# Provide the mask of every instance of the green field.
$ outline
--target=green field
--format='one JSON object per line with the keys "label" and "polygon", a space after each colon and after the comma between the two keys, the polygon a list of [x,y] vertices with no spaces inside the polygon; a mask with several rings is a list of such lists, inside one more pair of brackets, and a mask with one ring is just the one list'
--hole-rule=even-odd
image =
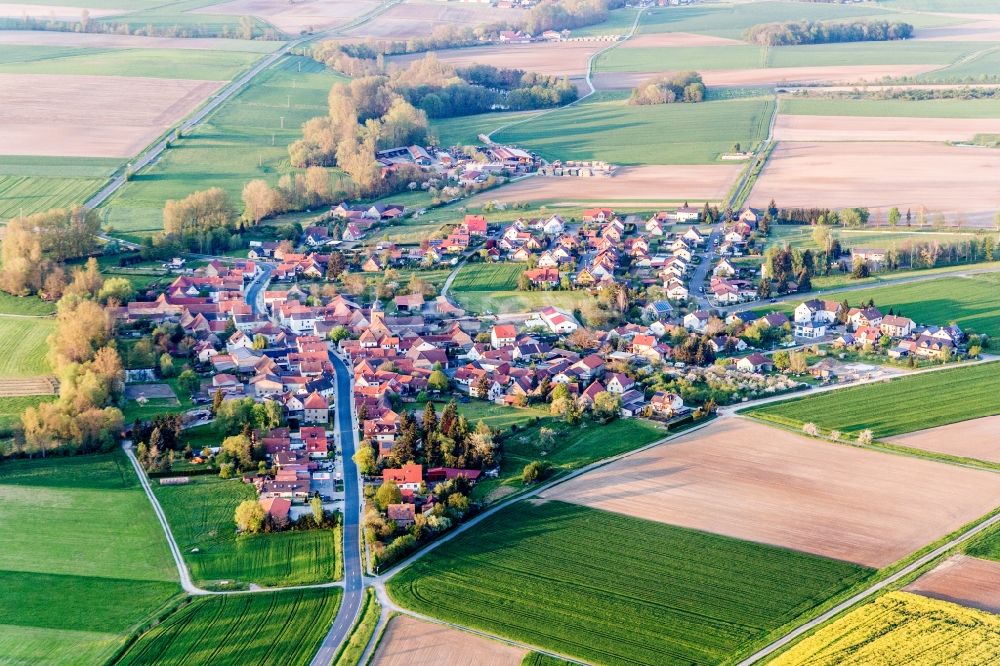
{"label": "green field", "polygon": [[221,581],[230,581],[230,586],[254,583],[267,586],[283,586],[330,582],[335,579],[339,554],[338,532],[334,530],[289,531],[257,535],[237,536],[233,519],[235,508],[242,500],[256,498],[253,487],[238,480],[222,480],[216,477],[193,477],[188,485],[154,486],[154,490],[165,512],[194,579],[208,585],[219,585]]}
{"label": "green field", "polygon": [[966,332],[986,334],[993,338],[1000,336],[1000,273],[986,273],[963,277],[942,277],[932,280],[876,287],[840,293],[832,292],[823,297],[840,300],[847,299],[852,305],[871,300],[886,313],[891,306],[896,314],[903,314],[919,324],[930,325],[943,325],[955,322]]}
{"label": "green field", "polygon": [[283,174],[296,171],[289,165],[287,145],[301,137],[301,126],[306,120],[327,112],[327,95],[333,83],[344,80],[311,59],[291,56],[283,59],[257,77],[252,85],[226,103],[204,123],[197,126],[165,153],[158,163],[135,177],[105,205],[110,223],[118,230],[134,232],[152,232],[162,229],[162,210],[166,200],[182,198],[194,191],[211,186],[221,187],[228,192],[239,208],[241,190],[250,179],[263,178],[274,184]]}
{"label": "green field", "polygon": [[290,666],[309,663],[332,622],[341,601],[342,590],[326,588],[257,594],[205,597],[198,597],[145,634],[123,654],[116,664],[152,664],[172,665],[203,664],[232,665],[281,663]]}
{"label": "green field", "polygon": [[21,377],[41,375],[49,372],[50,368],[46,358],[48,350],[47,338],[55,329],[55,319],[43,318],[18,318],[0,315],[0,377]]}
{"label": "green field", "polygon": [[493,137],[496,141],[509,142],[531,148],[549,159],[576,160],[600,159],[622,165],[651,164],[704,164],[716,162],[720,155],[731,150],[735,142],[750,147],[765,136],[773,101],[767,98],[709,101],[696,104],[678,104],[643,106],[629,106],[622,94],[600,93],[577,105],[504,130]]}
{"label": "green field", "polygon": [[503,291],[516,290],[519,276],[526,268],[525,264],[515,263],[467,263],[461,268],[452,284],[452,290],[459,291]]}
{"label": "green field", "polygon": [[766,405],[749,411],[751,416],[798,428],[809,421],[824,430],[835,429],[855,435],[865,429],[870,429],[876,437],[887,437],[976,418],[1000,414],[1000,405],[995,398],[995,391],[1000,390],[1000,365],[991,363],[950,369],[895,379],[891,381],[853,387]]}
{"label": "green field", "polygon": [[780,100],[779,113],[795,115],[822,115],[884,117],[980,118],[1000,118],[1000,99],[970,99],[905,100],[897,99],[881,100],[871,99],[816,98],[785,97]]}
{"label": "green field", "polygon": [[[512,425],[520,425],[533,418],[541,418],[549,415],[546,406],[536,407],[514,408],[472,398],[468,403],[459,403],[457,406],[460,414],[464,415],[469,423],[474,426],[480,421],[494,429],[508,429]],[[405,406],[415,413],[422,413],[427,402],[418,402]],[[447,401],[434,401],[436,409],[439,415],[446,405]]]}
{"label": "green field", "polygon": [[764,58],[766,53],[763,47],[749,44],[745,45],[659,48],[653,47],[622,48],[612,49],[595,59],[594,72],[617,72],[698,71],[724,69],[751,69],[765,66]]}
{"label": "green field", "polygon": [[767,67],[780,67],[929,64],[948,65],[985,47],[982,43],[907,40],[896,41],[822,44],[773,47],[768,50]]}
{"label": "green field", "polygon": [[95,49],[13,45],[0,45],[0,72],[10,74],[43,74],[121,76],[227,81],[248,68],[259,58],[261,54],[226,50],[165,49],[138,48],[134,49]]}
{"label": "green field", "polygon": [[449,118],[435,119],[431,121],[431,130],[438,138],[438,143],[443,146],[462,145],[477,145],[481,143],[478,137],[480,133],[487,133],[504,124],[535,115],[539,111],[526,111],[524,112],[498,112],[479,114]]}
{"label": "green field", "polygon": [[955,81],[971,81],[984,80],[995,81],[1000,71],[1000,51],[994,46],[990,52],[985,49],[990,46],[986,44],[979,44],[983,49],[981,55],[943,69],[921,75],[917,78],[922,81],[938,82]]}
{"label": "green field", "polygon": [[575,309],[593,301],[594,297],[585,291],[457,291],[452,295],[461,307],[473,312],[482,313],[488,312],[496,314],[524,312],[535,311],[546,305],[551,305],[571,313]]}
{"label": "green field", "polygon": [[98,158],[59,158],[16,156],[2,156],[0,160],[0,220],[82,203],[101,187],[111,173],[121,164],[121,160]]}
{"label": "green field", "polygon": [[[14,430],[21,426],[21,416],[26,408],[30,406],[36,406],[43,402],[54,400],[55,396],[15,396],[11,397],[0,397],[0,440],[11,437]],[[4,455],[3,450],[0,446],[0,456]]]}
{"label": "green field", "polygon": [[7,663],[101,663],[107,659],[133,629],[180,592],[176,572],[162,531],[128,461],[121,452],[109,455],[13,461],[0,464],[0,584],[5,590],[0,599],[0,661]]}
{"label": "green field", "polygon": [[867,577],[871,571],[851,564],[554,501],[527,500],[506,508],[428,554],[387,582],[389,594],[401,605],[432,616],[530,643],[597,664],[646,664],[655,665],[729,662],[764,642],[774,631]]}
{"label": "green field", "polygon": [[[967,232],[944,232],[912,231],[903,226],[894,231],[884,227],[870,230],[834,229],[833,234],[843,247],[849,248],[858,246],[869,247],[901,248],[909,242],[936,242],[947,244],[981,239],[980,235]],[[814,227],[807,225],[775,225],[770,228],[766,245],[781,245],[787,242],[792,248],[818,250],[819,246],[813,241],[812,234]],[[888,210],[878,211],[880,222],[884,225]]]}
{"label": "green field", "polygon": [[0,315],[5,314],[32,315],[43,316],[55,314],[55,303],[44,301],[37,297],[32,296],[26,297],[17,297],[4,292],[0,292]]}

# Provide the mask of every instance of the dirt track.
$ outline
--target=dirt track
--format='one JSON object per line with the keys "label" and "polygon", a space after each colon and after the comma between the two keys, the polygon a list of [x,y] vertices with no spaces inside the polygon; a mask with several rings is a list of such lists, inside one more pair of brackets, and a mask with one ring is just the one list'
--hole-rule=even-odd
{"label": "dirt track", "polygon": [[621,167],[614,177],[531,177],[503,187],[477,195],[473,201],[539,201],[544,200],[562,203],[630,202],[636,205],[667,201],[719,202],[724,197],[738,176],[743,164],[706,165]]}
{"label": "dirt track", "polygon": [[543,493],[542,497],[567,501],[656,521],[757,541],[874,567],[884,567],[993,509],[1000,494],[1000,475],[918,459],[812,440],[784,431],[741,419],[724,419],[700,431],[595,470]]}
{"label": "dirt track", "polygon": [[774,130],[774,139],[780,141],[931,141],[938,142],[971,140],[977,133],[1000,133],[1000,119],[913,118],[909,117],[868,117],[846,116],[794,115],[781,115],[777,117]]}
{"label": "dirt track", "polygon": [[923,430],[889,438],[889,442],[907,447],[1000,463],[1000,416],[990,416]]}
{"label": "dirt track", "polygon": [[32,75],[0,74],[0,90],[4,90],[4,103],[0,105],[0,154],[15,155],[116,157],[131,157],[159,134],[193,109],[221,86],[221,82],[135,77],[68,75]]}
{"label": "dirt track", "polygon": [[925,596],[995,613],[1000,613],[1000,563],[956,554],[903,589]]}
{"label": "dirt track", "polygon": [[465,666],[469,664],[488,666],[519,666],[527,651],[441,625],[426,622],[401,614],[390,621],[372,659],[372,663],[378,666]]}
{"label": "dirt track", "polygon": [[750,197],[754,202],[774,198],[785,206],[814,206],[819,202],[830,208],[862,206],[872,209],[898,207],[916,212],[925,206],[929,213],[943,212],[952,223],[960,216],[969,224],[990,224],[1000,205],[1000,189],[997,185],[997,175],[1000,171],[1000,151],[982,148],[958,147],[934,143],[900,142],[835,143],[829,142],[779,142],[756,183]]}

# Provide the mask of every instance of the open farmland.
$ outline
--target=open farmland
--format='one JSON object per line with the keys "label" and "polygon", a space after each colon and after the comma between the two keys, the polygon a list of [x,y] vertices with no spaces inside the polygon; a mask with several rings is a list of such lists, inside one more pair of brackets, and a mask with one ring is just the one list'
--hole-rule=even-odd
{"label": "open farmland", "polygon": [[461,268],[452,284],[452,291],[505,291],[517,289],[518,279],[525,266],[515,263],[504,263],[468,263]]}
{"label": "open farmland", "polygon": [[34,30],[0,30],[0,44],[26,46],[69,47],[96,49],[121,49],[142,48],[187,50],[240,51],[265,54],[281,48],[282,42],[273,41],[248,40],[217,38],[147,37],[148,36],[93,33],[61,32]]}
{"label": "open farmland", "polygon": [[0,655],[14,663],[102,663],[123,643],[129,632],[181,591],[162,531],[127,459],[119,452],[109,455],[14,461],[0,465],[0,581],[5,593],[0,596]]}
{"label": "open farmland", "polygon": [[1000,563],[956,554],[945,561],[907,586],[905,590],[928,597],[1000,614]]}
{"label": "open farmland", "polygon": [[[122,162],[118,159],[11,156],[0,156],[0,220],[82,203],[105,182],[108,177]],[[35,314],[19,310],[18,313]]]}
{"label": "open farmland", "polygon": [[0,106],[0,154],[87,157],[131,157],[170,126],[196,107],[220,86],[219,82],[144,77],[98,76],[40,74],[0,74],[0,89],[5,90],[5,103]]}
{"label": "open farmland", "polygon": [[482,3],[443,3],[432,0],[417,0],[396,4],[370,21],[348,31],[350,37],[402,40],[413,38],[428,37],[437,26],[444,25],[467,27],[476,27],[482,24],[500,22],[513,22],[524,18],[523,10],[498,8]]}
{"label": "open farmland", "polygon": [[488,312],[496,314],[521,313],[536,311],[548,304],[568,312],[584,307],[588,303],[592,303],[595,299],[587,291],[579,290],[555,291],[519,291],[515,289],[507,291],[475,291],[469,290],[457,291],[452,295],[460,307],[475,313],[484,313]]}
{"label": "open farmland", "polygon": [[69,6],[46,2],[36,3],[31,2],[21,3],[0,3],[0,17],[21,19],[26,18],[31,18],[42,21],[51,20],[78,21],[85,6],[93,19],[120,14],[124,4],[123,0],[115,4],[120,8],[108,7],[101,7],[105,3],[99,2],[91,3],[87,2],[74,6]]}
{"label": "open farmland", "polygon": [[816,441],[746,420],[725,419],[691,434],[596,469],[545,492],[544,497],[752,541],[757,541],[874,567],[884,567],[993,509],[1000,491],[1000,477],[992,473],[924,460]]}
{"label": "open farmland", "polygon": [[1000,650],[1000,616],[903,592],[891,592],[829,623],[771,662],[775,666],[797,666],[803,664],[814,666],[831,666],[848,663],[858,666],[873,666],[881,664],[906,664],[910,666],[934,666],[938,665],[969,666],[992,663]]}
{"label": "open farmland", "polygon": [[340,589],[326,588],[256,594],[198,597],[140,637],[115,663],[123,665],[156,663],[166,665],[211,664],[264,664],[279,663],[289,666],[309,664],[339,607],[342,594]]}
{"label": "open farmland", "polygon": [[[990,363],[905,376],[891,381],[867,384],[766,405],[750,410],[750,416],[796,427],[811,421],[822,429],[837,429],[850,434],[856,434],[865,429],[871,429],[876,437],[887,437],[1000,413],[1000,404],[993,398],[1000,385],[1000,364]],[[873,405],[892,406],[885,409],[872,409]],[[938,399],[947,394],[948,400]]]}
{"label": "open farmland", "polygon": [[254,535],[236,536],[233,519],[235,508],[241,501],[256,497],[252,487],[237,480],[224,481],[213,477],[193,477],[188,485],[154,486],[154,490],[168,518],[194,579],[212,585],[224,580],[237,585],[252,583],[268,586],[293,585],[328,582],[334,579],[339,552],[336,530],[289,531]]}
{"label": "open farmland", "polygon": [[1000,132],[1000,119],[911,118],[802,115],[779,115],[775,123],[774,138],[778,141],[813,142],[824,141],[848,142],[895,141],[972,141],[977,134],[991,134]]}
{"label": "open farmland", "polygon": [[779,102],[779,114],[786,115],[849,116],[903,118],[1000,119],[1000,103],[993,99],[942,99],[928,100],[862,99],[784,96]]}
{"label": "open farmland", "polygon": [[580,104],[550,113],[500,131],[491,138],[497,141],[514,143],[535,150],[549,159],[572,160],[602,160],[621,165],[713,164],[737,142],[749,147],[765,137],[773,103],[769,98],[758,98],[709,101],[697,104],[680,104],[645,106],[629,106],[621,94],[596,95]]}
{"label": "open farmland", "polygon": [[740,69],[757,66],[764,66],[765,49],[757,45],[746,43],[738,43],[734,45],[717,46],[713,45],[682,47],[676,47],[665,50],[661,47],[639,47],[632,45],[607,51],[596,58],[594,68],[596,72],[648,72],[665,71],[696,71],[703,72],[713,70]]}
{"label": "open farmland", "polygon": [[[791,67],[747,68],[708,70],[700,72],[706,86],[771,86],[801,84],[843,84],[878,81],[888,77],[911,76],[922,74],[937,69],[937,65],[918,64],[914,65],[822,65]],[[650,77],[666,70],[657,70],[642,72],[612,72],[596,73],[593,77],[594,86],[600,90],[625,90],[633,88]]]}
{"label": "open farmland", "polygon": [[26,377],[44,374],[50,370],[46,357],[48,350],[47,338],[53,332],[55,324],[53,319],[37,318],[21,318],[0,316],[0,377]]}
{"label": "open farmland", "polygon": [[301,33],[323,30],[345,23],[377,8],[380,3],[376,0],[355,0],[351,2],[330,2],[322,0],[300,0],[296,2],[288,2],[284,0],[231,0],[193,10],[192,14],[218,14],[238,16],[252,15],[269,23],[288,35],[297,36]]}
{"label": "open farmland", "polygon": [[752,191],[751,200],[777,200],[784,206],[813,206],[818,200],[831,209],[858,206],[887,209],[893,206],[916,211],[924,207],[931,213],[942,212],[953,220],[959,216],[976,224],[991,224],[996,210],[1000,209],[1000,192],[992,176],[1000,167],[1000,152],[938,144],[901,142],[838,143],[828,142],[782,142],[777,144]]}
{"label": "open farmland", "polygon": [[167,199],[179,199],[205,187],[206,182],[224,189],[237,202],[243,187],[251,179],[262,178],[274,185],[282,174],[296,171],[289,165],[287,146],[301,136],[301,124],[313,117],[327,112],[327,94],[333,84],[345,80],[313,60],[302,57],[286,57],[260,74],[249,87],[226,102],[205,122],[194,128],[155,164],[136,176],[106,204],[110,223],[118,230],[151,232],[162,230],[162,210]]}
{"label": "open farmland", "polygon": [[[539,42],[527,44],[499,45],[446,49],[435,51],[434,55],[441,61],[459,67],[464,67],[474,64],[486,64],[501,68],[515,68],[546,75],[576,77],[582,77],[586,74],[588,61],[591,55],[608,45],[608,42],[584,41],[580,42]],[[388,62],[403,65],[426,56],[425,52],[391,57]],[[582,86],[581,94],[587,91]]]}
{"label": "open farmland", "polygon": [[818,601],[837,594],[868,576],[869,570],[851,564],[557,502],[523,501],[495,514],[436,549],[388,581],[388,591],[397,602],[425,614],[527,642],[595,663],[667,664],[720,663],[750,650],[772,631],[809,611]]}
{"label": "open farmland", "polygon": [[440,625],[423,621],[404,615],[400,615],[391,619],[372,657],[372,663],[381,666],[463,666],[467,664],[490,666],[520,666],[527,652],[523,649]]}
{"label": "open farmland", "polygon": [[909,448],[924,450],[955,456],[1000,463],[1000,416],[988,416],[895,436],[887,439],[888,442]]}

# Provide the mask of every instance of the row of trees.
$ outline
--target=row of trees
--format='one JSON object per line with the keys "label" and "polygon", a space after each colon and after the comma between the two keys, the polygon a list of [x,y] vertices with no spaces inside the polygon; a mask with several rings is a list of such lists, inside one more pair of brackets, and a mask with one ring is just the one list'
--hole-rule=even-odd
{"label": "row of trees", "polygon": [[653,76],[634,88],[629,99],[629,105],[647,105],[666,104],[678,102],[695,103],[703,101],[705,96],[705,88],[700,74],[694,71],[675,74],[671,76]]}
{"label": "row of trees", "polygon": [[266,180],[259,179],[252,180],[245,185],[242,192],[242,201],[244,206],[243,219],[255,224],[268,217],[290,211],[302,210],[341,201],[349,196],[352,188],[349,184],[344,184],[340,178],[334,178],[331,171],[319,166],[311,166],[304,173],[284,174],[273,188]]}
{"label": "row of trees", "polygon": [[850,22],[827,22],[797,21],[754,25],[746,31],[746,37],[748,41],[766,46],[781,46],[792,45],[894,40],[911,38],[914,28],[910,23],[869,20],[859,20]]}
{"label": "row of trees", "polygon": [[73,32],[182,38],[215,37],[238,39],[282,40],[287,38],[275,29],[257,24],[251,16],[242,16],[233,24],[215,22],[172,24],[143,21],[128,22],[106,20],[94,21],[87,9],[81,9],[79,21],[48,19],[41,19],[29,16],[4,18],[0,23],[0,28],[7,30],[39,30],[65,32]]}
{"label": "row of trees", "polygon": [[0,256],[2,267],[0,274],[0,289],[16,295],[39,293],[52,294],[51,298],[58,298],[66,284],[66,276],[61,266],[64,261],[93,253],[97,247],[97,234],[100,228],[99,216],[93,211],[80,207],[68,209],[56,209],[12,219],[6,226]]}

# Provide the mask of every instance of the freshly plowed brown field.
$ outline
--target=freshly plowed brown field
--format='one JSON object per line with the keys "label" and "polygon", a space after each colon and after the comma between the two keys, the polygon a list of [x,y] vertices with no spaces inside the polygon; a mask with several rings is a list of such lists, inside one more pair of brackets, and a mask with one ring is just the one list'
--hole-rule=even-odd
{"label": "freshly plowed brown field", "polygon": [[773,132],[775,140],[807,142],[814,141],[931,141],[938,142],[971,140],[976,134],[1000,133],[1000,119],[975,119],[841,116],[799,115],[778,115]]}
{"label": "freshly plowed brown field", "polygon": [[[923,206],[931,214],[942,211],[951,223],[960,215],[966,223],[991,225],[996,211],[1000,209],[1000,189],[997,185],[997,175],[1000,171],[1000,151],[980,148],[949,146],[942,143],[896,142],[779,142],[756,183],[750,197],[752,201],[767,201],[772,197],[786,207],[813,206],[821,200],[824,207],[839,208],[859,206],[887,210],[892,206],[912,210],[915,216]],[[909,119],[899,119],[901,125]]]}
{"label": "freshly plowed brown field", "polygon": [[929,597],[1000,614],[1000,563],[956,554],[906,587],[905,590]]}
{"label": "freshly plowed brown field", "polygon": [[433,623],[425,622],[406,615],[401,615],[391,619],[373,657],[372,663],[378,666],[464,666],[470,664],[489,666],[519,666],[526,654],[525,650]]}
{"label": "freshly plowed brown field", "polygon": [[873,567],[884,567],[995,508],[1000,492],[1000,475],[936,462],[818,441],[742,419],[729,418],[670,442],[595,470],[545,492],[544,497],[752,541],[762,542]]}
{"label": "freshly plowed brown field", "polygon": [[4,99],[0,107],[0,154],[51,156],[131,157],[178,120],[188,113],[221,86],[221,82],[138,77],[0,74],[0,90],[4,90]]}
{"label": "freshly plowed brown field", "polygon": [[918,431],[888,438],[888,442],[912,448],[987,461],[1000,463],[1000,416],[989,416]]}
{"label": "freshly plowed brown field", "polygon": [[510,202],[547,200],[566,204],[611,202],[630,203],[634,205],[654,204],[658,202],[691,200],[699,202],[718,202],[724,197],[742,169],[742,163],[716,165],[673,165],[626,167],[619,168],[613,177],[532,177],[476,196],[475,200],[480,202],[493,200]]}

